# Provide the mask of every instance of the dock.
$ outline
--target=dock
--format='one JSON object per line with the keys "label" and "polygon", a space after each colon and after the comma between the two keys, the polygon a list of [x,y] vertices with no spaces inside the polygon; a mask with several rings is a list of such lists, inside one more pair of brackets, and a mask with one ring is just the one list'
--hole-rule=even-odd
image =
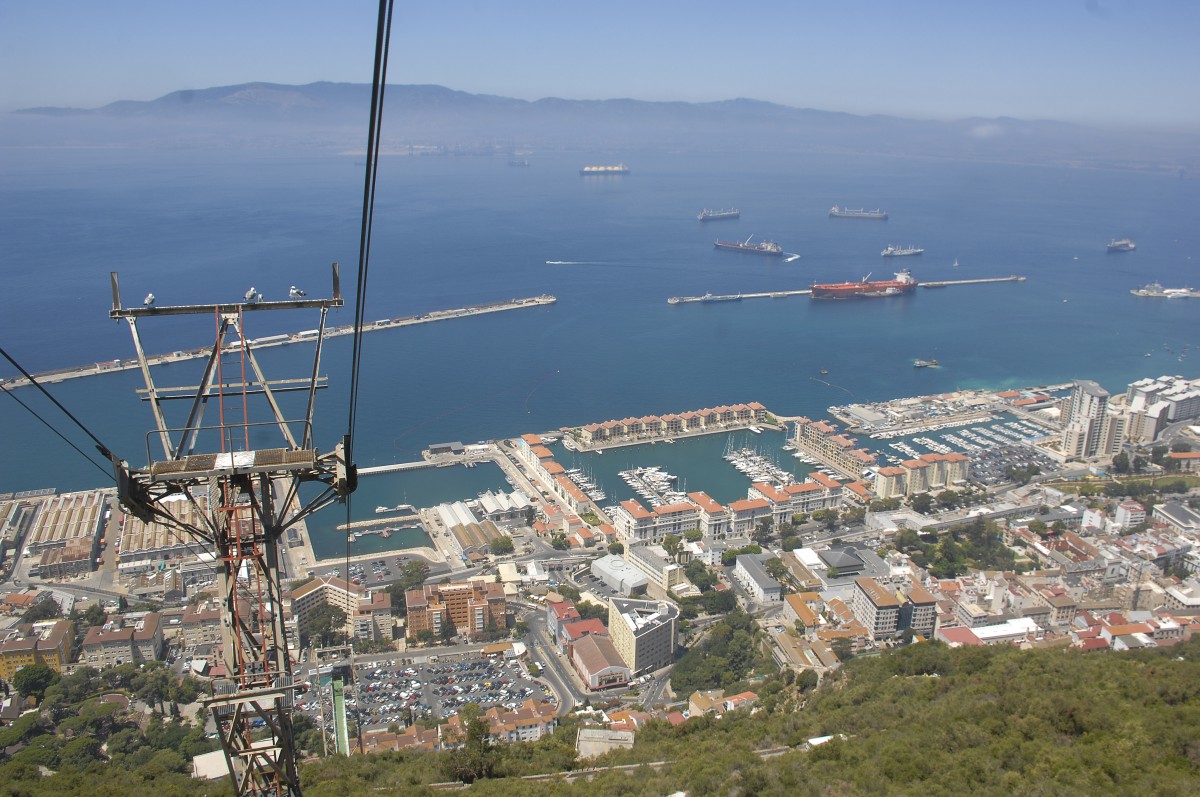
{"label": "dock", "polygon": [[433,467],[433,463],[423,460],[418,461],[359,468],[358,472],[360,476],[385,473],[415,470]]}
{"label": "dock", "polygon": [[[695,303],[714,303],[736,301],[744,299],[771,298],[785,298],[795,296],[811,295],[811,289],[718,295],[669,297],[668,304]],[[1026,277],[1017,275],[1010,275],[1004,277],[984,278],[922,282],[918,285],[923,288],[937,288],[961,285],[1013,282],[1025,281]]]}
{"label": "dock", "polygon": [[728,295],[710,295],[698,297],[672,297],[668,299],[668,304],[690,303],[694,302],[703,303],[712,303],[732,301],[737,301],[741,299],[768,298],[785,298],[793,296],[808,295],[812,293],[810,289],[799,290],[736,294]]}
{"label": "dock", "polygon": [[1010,282],[1016,282],[1025,281],[1026,277],[1017,275],[1010,275],[1005,277],[984,278],[920,282],[919,286],[923,288],[936,288],[959,285],[978,284]]}

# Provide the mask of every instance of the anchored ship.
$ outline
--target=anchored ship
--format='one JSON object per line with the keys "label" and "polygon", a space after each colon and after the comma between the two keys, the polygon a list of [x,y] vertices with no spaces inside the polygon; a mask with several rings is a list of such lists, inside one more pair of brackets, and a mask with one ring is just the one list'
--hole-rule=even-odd
{"label": "anchored ship", "polygon": [[830,217],[841,218],[851,218],[880,219],[884,220],[888,219],[888,213],[878,209],[873,210],[840,208],[836,205],[831,208],[829,215]]}
{"label": "anchored ship", "polygon": [[900,248],[890,245],[881,251],[881,255],[885,257],[904,256],[919,255],[924,252],[924,248],[914,247],[906,247]]}
{"label": "anchored ship", "polygon": [[728,295],[714,295],[710,293],[707,293],[699,300],[703,303],[710,303],[732,301],[741,301],[742,297],[742,294]]}
{"label": "anchored ship", "polygon": [[1115,252],[1132,251],[1136,249],[1136,244],[1129,238],[1113,239],[1105,246],[1109,252]]}
{"label": "anchored ship", "polygon": [[783,254],[783,248],[778,244],[771,241],[765,241],[755,244],[750,243],[752,235],[743,242],[733,241],[733,242],[718,240],[715,241],[715,247],[719,249],[726,249],[751,253],[763,254],[773,256],[779,256]]}
{"label": "anchored ship", "polygon": [[910,274],[908,270],[899,270],[893,280],[869,281],[870,273],[859,282],[823,284],[812,284],[810,299],[839,299],[884,297],[900,295],[912,292],[919,284]]}
{"label": "anchored ship", "polygon": [[1176,298],[1200,298],[1200,292],[1186,287],[1180,288],[1165,288],[1159,283],[1155,282],[1146,285],[1139,289],[1130,290],[1130,293],[1135,296],[1175,299]]}
{"label": "anchored ship", "polygon": [[914,367],[920,368],[933,367],[938,367],[939,364],[937,359],[923,360],[917,359],[914,363]]}
{"label": "anchored ship", "polygon": [[584,176],[605,175],[623,175],[629,173],[629,169],[624,163],[615,165],[592,165],[583,167],[580,171],[580,175]]}
{"label": "anchored ship", "polygon": [[697,216],[698,220],[703,221],[730,219],[735,219],[740,218],[740,209],[727,209],[715,210],[703,209]]}

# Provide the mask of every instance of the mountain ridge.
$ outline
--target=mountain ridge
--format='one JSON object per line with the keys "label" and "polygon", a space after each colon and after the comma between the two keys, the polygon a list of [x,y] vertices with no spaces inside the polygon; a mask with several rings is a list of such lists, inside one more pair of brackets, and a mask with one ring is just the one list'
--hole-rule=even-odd
{"label": "mountain ridge", "polygon": [[[1200,167],[1200,136],[1183,133],[1102,130],[1071,122],[993,117],[968,117],[945,121],[795,107],[744,97],[698,103],[627,99],[577,100],[554,97],[527,100],[461,91],[434,84],[389,84],[385,97],[384,136],[389,147],[417,146],[450,149],[527,148],[620,149],[661,147],[713,151],[746,148],[960,158],[1191,173]],[[323,81],[300,85],[259,82],[175,91],[151,100],[119,100],[97,108],[34,107],[9,112],[0,128],[0,142],[9,145],[77,145],[94,137],[109,145],[202,147],[242,145],[359,147],[370,98],[369,85]]]}

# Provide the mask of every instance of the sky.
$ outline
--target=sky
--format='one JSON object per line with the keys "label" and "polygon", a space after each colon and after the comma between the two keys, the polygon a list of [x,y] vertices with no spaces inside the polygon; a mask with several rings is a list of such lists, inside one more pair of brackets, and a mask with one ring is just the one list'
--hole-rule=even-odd
{"label": "sky", "polygon": [[[794,106],[862,114],[879,113],[926,119],[1003,116],[1070,121],[1105,127],[1200,131],[1200,3],[1195,0],[855,0],[851,4],[811,0],[605,0],[396,0],[389,84],[438,84],[456,90],[533,100],[545,97],[702,102],[744,97]],[[322,81],[370,83],[377,3],[370,0],[208,0],[202,3],[138,0],[0,0],[0,112],[35,106],[97,107],[121,99],[150,100],[173,91],[261,81],[294,84]]]}

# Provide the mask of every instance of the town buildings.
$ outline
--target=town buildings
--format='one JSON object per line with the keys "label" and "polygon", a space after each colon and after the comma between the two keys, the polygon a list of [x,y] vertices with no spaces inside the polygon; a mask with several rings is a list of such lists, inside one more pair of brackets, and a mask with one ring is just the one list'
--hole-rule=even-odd
{"label": "town buildings", "polygon": [[598,690],[628,683],[632,678],[632,670],[618,650],[610,636],[586,635],[572,646],[571,660],[581,678],[590,690]]}
{"label": "town buildings", "polygon": [[70,620],[60,619],[19,626],[0,633],[0,677],[8,681],[22,667],[42,663],[56,672],[63,673],[71,660],[74,637],[74,628]]}
{"label": "town buildings", "polygon": [[290,608],[296,626],[302,626],[313,611],[324,604],[342,611],[346,618],[344,632],[356,639],[368,641],[390,641],[393,637],[393,618],[390,595],[385,592],[375,592],[336,577],[318,577],[292,590]]}
{"label": "town buildings", "polygon": [[608,627],[611,640],[622,661],[626,663],[636,676],[669,665],[674,661],[679,613],[678,607],[670,602],[613,598],[610,602]]}
{"label": "town buildings", "polygon": [[137,663],[161,660],[164,652],[164,631],[160,615],[155,612],[133,613],[110,619],[105,625],[89,628],[82,643],[80,662],[99,669],[129,663]]}
{"label": "town buildings", "polygon": [[782,585],[768,574],[764,567],[764,562],[772,558],[772,554],[743,554],[737,556],[734,572],[734,577],[752,599],[759,603],[780,601],[782,594]]}
{"label": "town buildings", "polygon": [[406,594],[407,611],[406,634],[409,639],[415,639],[422,631],[429,631],[436,637],[443,636],[450,628],[457,634],[476,636],[490,630],[504,630],[507,624],[507,607],[503,585],[492,582],[474,579],[469,581],[444,584],[428,584],[419,589],[409,590]]}

